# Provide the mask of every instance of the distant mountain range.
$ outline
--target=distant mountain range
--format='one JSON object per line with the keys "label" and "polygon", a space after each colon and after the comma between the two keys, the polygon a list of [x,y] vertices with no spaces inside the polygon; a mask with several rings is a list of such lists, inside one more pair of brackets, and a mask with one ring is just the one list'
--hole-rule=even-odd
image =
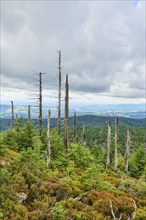
{"label": "distant mountain range", "polygon": [[[114,116],[112,117],[117,116],[126,118],[141,119],[146,118],[146,108],[145,104],[125,104],[111,105],[113,104],[108,105],[90,104],[85,104],[73,103],[75,104],[70,103],[70,110],[69,115],[72,116],[75,110],[77,114],[77,116],[87,115],[104,116],[109,116],[107,115]],[[10,119],[11,117],[11,105],[0,105],[0,115],[1,119]],[[57,107],[53,105],[55,104],[51,104],[48,106],[43,106],[43,118],[46,119],[48,110],[49,108],[51,111],[51,117],[56,119],[57,115]],[[14,105],[14,111],[16,115],[17,113],[19,117],[22,116],[23,118],[27,118],[27,106],[25,105]],[[32,106],[31,109],[31,116],[34,120],[38,117],[38,107],[36,106]],[[62,106],[62,114],[64,111],[64,106]],[[61,117],[64,117],[63,113]]]}
{"label": "distant mountain range", "polygon": [[[89,126],[94,126],[107,125],[108,119],[108,117],[106,116],[99,116],[89,115],[86,115],[82,116],[78,116],[77,119],[77,126],[84,126],[82,125]],[[121,125],[125,125],[128,127],[135,126],[146,127],[146,118],[144,119],[135,119],[129,118],[119,117],[119,124]],[[8,125],[10,121],[9,119],[1,119],[0,129],[1,131],[6,130],[8,129]],[[51,118],[51,127],[57,127],[57,118]],[[72,127],[73,125],[73,117],[69,117],[69,126]],[[37,127],[38,123],[38,120],[36,119],[32,119],[33,124]],[[43,127],[46,128],[47,126],[47,119],[43,119]],[[115,117],[111,117],[111,125],[114,125],[115,119]],[[62,118],[61,123],[63,128],[64,123],[64,119]],[[24,119],[24,123],[28,122],[27,121],[27,119]]]}

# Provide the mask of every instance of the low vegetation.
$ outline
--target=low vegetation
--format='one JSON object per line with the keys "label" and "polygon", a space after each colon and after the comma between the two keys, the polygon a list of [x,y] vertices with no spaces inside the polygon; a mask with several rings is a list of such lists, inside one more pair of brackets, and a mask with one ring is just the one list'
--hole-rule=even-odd
{"label": "low vegetation", "polygon": [[[130,128],[131,138],[131,150],[129,160],[129,170],[127,174],[125,171],[125,161],[124,157],[126,138],[126,126],[119,126],[118,162],[119,160],[118,169],[114,171],[114,140],[111,144],[111,162],[109,168],[105,170],[107,130],[106,126],[96,127],[86,127],[86,146],[82,146],[82,128],[78,128],[78,142],[73,144],[73,132],[70,128],[70,142],[69,149],[66,151],[62,137],[58,136],[56,128],[51,130],[51,163],[48,168],[46,161],[47,132],[44,128],[41,140],[39,139],[38,133],[31,123],[23,125],[22,121],[18,118],[17,126],[13,129],[1,133],[0,164],[1,169],[0,182],[0,219],[8,220],[13,219],[17,220],[21,219],[26,220],[52,220],[95,220],[118,219],[125,220],[129,219],[144,220],[146,215],[146,187],[145,180],[146,168],[145,143],[144,136],[145,128]],[[112,136],[114,135],[114,127],[113,129]]]}

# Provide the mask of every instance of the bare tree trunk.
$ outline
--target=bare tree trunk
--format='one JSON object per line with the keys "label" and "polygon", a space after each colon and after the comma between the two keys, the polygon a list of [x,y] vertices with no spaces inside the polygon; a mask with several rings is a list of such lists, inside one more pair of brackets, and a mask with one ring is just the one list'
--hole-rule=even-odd
{"label": "bare tree trunk", "polygon": [[110,165],[110,152],[111,138],[111,126],[110,121],[110,117],[109,115],[108,122],[108,129],[107,142],[107,157],[106,164],[106,168],[107,170],[109,163]]}
{"label": "bare tree trunk", "polygon": [[135,200],[131,198],[132,202],[133,200],[134,205],[134,210],[133,217],[132,215],[133,220],[136,218],[137,206],[135,201],[134,201]]}
{"label": "bare tree trunk", "polygon": [[60,120],[61,116],[61,51],[59,51],[59,81],[58,96],[58,135],[60,135],[61,129],[61,118]]}
{"label": "bare tree trunk", "polygon": [[85,130],[85,126],[83,124],[83,135],[82,133],[83,137],[83,146],[86,146],[86,137]]}
{"label": "bare tree trunk", "polygon": [[125,170],[128,174],[129,157],[130,151],[130,144],[131,142],[130,137],[130,133],[128,129],[127,131],[127,141],[126,146],[125,159]]}
{"label": "bare tree trunk", "polygon": [[48,114],[48,122],[47,135],[47,166],[50,166],[51,161],[50,156],[51,152],[50,151],[50,146],[51,142],[50,133],[50,119],[51,113],[49,109]]}
{"label": "bare tree trunk", "polygon": [[118,165],[118,117],[116,117],[115,120],[115,166],[114,164],[115,171],[117,169]]}
{"label": "bare tree trunk", "polygon": [[[136,202],[131,198],[132,202],[133,200],[134,206],[134,213],[128,213],[128,217],[127,220],[135,220],[136,216],[137,208]],[[123,213],[120,213],[120,216],[116,218],[116,216],[114,212],[113,207],[112,201],[111,199],[109,205],[111,210],[111,214],[113,218],[113,220],[121,220],[123,215]]]}
{"label": "bare tree trunk", "polygon": [[28,121],[30,124],[31,120],[31,107],[32,106],[28,105]]}
{"label": "bare tree trunk", "polygon": [[68,122],[69,110],[69,86],[68,79],[68,75],[66,75],[66,79],[65,90],[65,119],[64,134],[64,143],[67,150],[69,146],[68,128],[69,130],[68,126]]}
{"label": "bare tree trunk", "polygon": [[12,120],[12,128],[14,128],[14,108],[13,101],[11,101],[11,108]]}
{"label": "bare tree trunk", "polygon": [[41,138],[42,132],[42,73],[39,73],[39,134]]}
{"label": "bare tree trunk", "polygon": [[77,131],[76,118],[76,112],[74,112],[74,143],[78,142],[77,141]]}
{"label": "bare tree trunk", "polygon": [[[121,220],[123,215],[123,213],[120,213],[119,219],[118,217],[117,219],[113,210],[112,200],[110,200],[110,206],[111,212],[113,219],[114,220]],[[128,220],[128,219],[127,218],[127,220]]]}
{"label": "bare tree trunk", "polygon": [[113,210],[113,207],[111,199],[110,201],[110,205],[111,213],[113,217],[113,220],[116,220],[115,214]]}

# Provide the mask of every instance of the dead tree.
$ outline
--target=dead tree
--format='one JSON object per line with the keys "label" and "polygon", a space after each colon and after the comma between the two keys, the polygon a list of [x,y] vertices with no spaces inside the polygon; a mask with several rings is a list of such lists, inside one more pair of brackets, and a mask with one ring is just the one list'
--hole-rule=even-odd
{"label": "dead tree", "polygon": [[[120,214],[119,218],[116,218],[113,208],[112,200],[110,200],[110,204],[109,204],[111,211],[111,215],[112,213],[113,220],[121,220],[123,215],[123,213],[120,213]],[[127,218],[127,220],[128,220],[128,219]]]}
{"label": "dead tree", "polygon": [[39,133],[41,137],[42,131],[42,73],[39,73]]}
{"label": "dead tree", "polygon": [[38,76],[37,84],[35,84],[35,86],[36,88],[31,91],[35,91],[34,97],[30,98],[30,99],[35,101],[32,102],[36,101],[34,102],[37,103],[37,104],[38,105],[34,106],[38,108],[38,132],[41,140],[42,132],[42,90],[43,92],[42,87],[42,75],[46,74],[41,72],[39,73],[33,73]]}
{"label": "dead tree", "polygon": [[129,157],[130,151],[131,138],[130,140],[130,133],[128,129],[127,131],[127,139],[126,146],[125,159],[125,170],[128,174]]}
{"label": "dead tree", "polygon": [[58,95],[58,135],[60,135],[61,129],[61,51],[59,51],[59,80]]}
{"label": "dead tree", "polygon": [[116,220],[115,214],[113,210],[113,208],[112,201],[110,199],[110,204],[109,204],[111,211],[111,215],[112,213],[113,220]]}
{"label": "dead tree", "polygon": [[44,74],[40,72],[39,75],[39,134],[41,138],[42,135],[42,74]]}
{"label": "dead tree", "polygon": [[47,134],[47,166],[50,166],[51,159],[50,158],[50,152],[51,154],[50,149],[50,145],[51,141],[50,134],[50,119],[51,113],[49,109],[48,114],[48,121]]}
{"label": "dead tree", "polygon": [[110,153],[111,139],[111,126],[110,121],[110,117],[109,115],[108,122],[108,128],[107,141],[107,155],[106,164],[106,168],[107,170],[109,163],[110,165]]}
{"label": "dead tree", "polygon": [[32,106],[28,105],[28,121],[30,124],[31,120],[31,107]]}
{"label": "dead tree", "polygon": [[12,128],[14,128],[14,108],[13,101],[11,101],[11,109],[12,121]]}
{"label": "dead tree", "polygon": [[68,124],[69,110],[69,86],[68,79],[68,75],[66,75],[65,91],[65,117],[64,132],[64,143],[67,150],[69,146],[69,136],[68,131],[69,133],[68,129],[69,130]]}
{"label": "dead tree", "polygon": [[116,117],[115,120],[115,162],[114,166],[115,170],[117,169],[118,165],[118,117]]}
{"label": "dead tree", "polygon": [[[109,201],[109,205],[111,212],[111,213],[113,220],[121,220],[123,216],[124,213],[121,212],[119,216],[120,217],[116,217],[117,213],[116,215],[113,209],[113,207],[112,200]],[[136,202],[131,198],[132,202],[133,200],[134,206],[133,204],[134,208],[134,213],[128,213],[128,218],[125,220],[135,220],[136,216],[137,208]]]}
{"label": "dead tree", "polygon": [[82,136],[83,140],[82,138],[83,144],[83,146],[86,146],[86,137],[85,130],[85,126],[83,124],[83,132]]}
{"label": "dead tree", "polygon": [[134,206],[133,204],[134,208],[134,212],[132,216],[132,219],[135,220],[136,217],[137,207],[135,200],[131,198],[132,202],[133,200]]}
{"label": "dead tree", "polygon": [[77,130],[76,117],[76,112],[74,112],[74,143],[78,142],[77,141]]}

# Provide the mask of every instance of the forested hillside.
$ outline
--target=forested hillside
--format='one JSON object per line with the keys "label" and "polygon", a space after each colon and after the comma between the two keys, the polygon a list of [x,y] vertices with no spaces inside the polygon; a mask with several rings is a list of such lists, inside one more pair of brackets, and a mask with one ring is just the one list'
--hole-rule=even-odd
{"label": "forested hillside", "polygon": [[57,135],[57,128],[51,129],[50,144],[50,164],[47,166],[47,150],[48,142],[47,129],[43,129],[41,138],[31,122],[23,124],[21,119],[17,119],[15,127],[1,133],[0,164],[1,169],[0,182],[0,218],[6,220],[12,219],[35,220],[41,219],[56,220],[97,220],[116,219],[127,220],[129,219],[144,220],[146,215],[146,186],[145,182],[146,166],[145,168],[146,160],[145,147],[146,142],[145,137],[146,128],[142,127],[129,127],[129,131],[130,139],[129,144],[128,171],[126,168],[127,127],[122,125],[118,126],[118,164],[116,169],[114,168],[115,158],[115,126],[111,124],[111,141],[110,162],[106,168],[107,148],[108,126],[91,126],[77,127],[75,136],[75,129],[69,128],[69,147],[66,149],[63,138],[64,134]]}
{"label": "forested hillside", "polygon": [[[108,121],[108,117],[106,116],[98,116],[88,115],[84,115],[82,116],[77,116],[77,126],[84,126],[82,125],[89,126],[93,126],[106,125]],[[119,117],[119,123],[120,125],[131,126],[146,127],[146,118],[141,119],[137,119],[129,118]],[[0,131],[2,131],[7,130],[10,126],[10,119],[5,119],[1,118]],[[57,126],[57,118],[51,118],[51,127],[53,128]],[[69,117],[69,126],[72,127],[73,125],[73,117]],[[44,128],[48,127],[47,126],[47,119],[43,119],[42,122]],[[38,124],[38,119],[32,119],[34,126],[37,126]],[[111,123],[114,124],[115,118],[116,117],[111,117]],[[23,123],[26,123],[28,119],[26,118],[24,118],[23,121]],[[61,122],[63,123],[64,118],[61,118]]]}

